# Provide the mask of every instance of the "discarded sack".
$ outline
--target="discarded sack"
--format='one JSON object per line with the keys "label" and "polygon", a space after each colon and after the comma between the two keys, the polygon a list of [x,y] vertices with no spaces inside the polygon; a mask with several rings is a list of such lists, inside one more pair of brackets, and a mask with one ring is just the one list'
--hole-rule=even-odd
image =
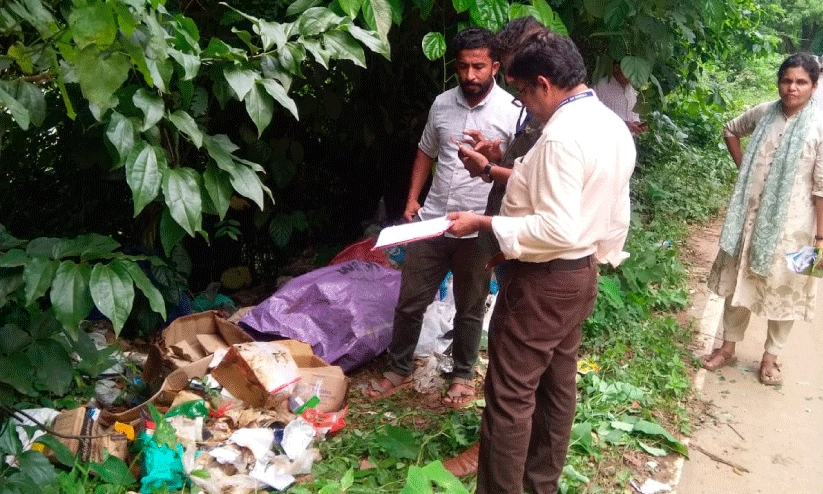
{"label": "discarded sack", "polygon": [[393,316],[399,292],[401,272],[374,264],[355,260],[318,269],[290,281],[271,297],[254,308],[240,320],[240,325],[263,337],[277,336],[299,340],[310,344],[314,353],[328,363],[342,367],[346,372],[369,361],[386,350],[390,342]]}

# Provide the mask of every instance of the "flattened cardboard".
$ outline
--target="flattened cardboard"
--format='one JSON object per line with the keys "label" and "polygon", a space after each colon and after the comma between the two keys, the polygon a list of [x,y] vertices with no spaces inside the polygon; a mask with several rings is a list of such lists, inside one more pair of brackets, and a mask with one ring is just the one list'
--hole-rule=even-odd
{"label": "flattened cardboard", "polygon": [[89,416],[89,409],[84,406],[70,410],[63,410],[55,419],[51,429],[60,434],[65,435],[105,436],[88,439],[68,439],[55,436],[62,443],[83,462],[91,461],[102,464],[103,451],[106,450],[111,455],[120,459],[125,460],[128,450],[128,439],[122,434],[103,435],[115,432],[113,429],[105,430],[100,421],[93,421]]}
{"label": "flattened cardboard", "polygon": [[197,361],[212,354],[219,349],[225,349],[234,344],[253,341],[253,339],[238,326],[219,317],[215,311],[208,311],[179,318],[173,321],[162,333],[164,345],[167,350],[167,358],[177,367],[181,367]]}
{"label": "flattened cardboard", "polygon": [[253,407],[260,407],[264,405],[268,396],[267,390],[259,380],[250,366],[243,358],[236,347],[232,346],[217,366],[210,371],[212,377],[216,380],[234,397]]}

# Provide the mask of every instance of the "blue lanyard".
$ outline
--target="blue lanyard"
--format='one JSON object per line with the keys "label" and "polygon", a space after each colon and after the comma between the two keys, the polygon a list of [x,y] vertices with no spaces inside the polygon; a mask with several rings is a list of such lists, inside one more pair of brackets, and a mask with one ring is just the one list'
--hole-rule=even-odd
{"label": "blue lanyard", "polygon": [[570,96],[565,99],[559,104],[555,110],[556,113],[562,106],[567,104],[583,98],[590,97],[594,95],[592,90],[586,90],[586,91]]}

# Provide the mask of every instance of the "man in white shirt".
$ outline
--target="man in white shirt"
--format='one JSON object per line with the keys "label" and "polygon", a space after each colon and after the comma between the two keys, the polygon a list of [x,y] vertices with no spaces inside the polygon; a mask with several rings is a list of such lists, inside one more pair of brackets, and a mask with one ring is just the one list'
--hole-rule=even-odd
{"label": "man in white shirt", "polygon": [[641,122],[638,114],[633,111],[637,101],[636,92],[622,71],[618,62],[613,63],[612,76],[601,79],[593,89],[598,98],[621,118],[629,128],[631,132],[637,134],[647,130],[646,124]]}
{"label": "man in white shirt", "polygon": [[[567,36],[549,34],[535,36],[516,53],[506,72],[518,90],[518,97],[536,119],[546,122],[540,138],[524,157],[514,162],[499,216],[488,217],[465,211],[448,215],[455,222],[448,231],[459,236],[482,230],[493,232],[508,260],[489,330],[489,362],[485,384],[486,405],[482,422],[477,487],[478,494],[521,494],[524,489],[532,494],[555,494],[564,464],[575,410],[577,352],[581,339],[582,323],[593,311],[597,288],[597,262],[617,265],[628,255],[622,252],[630,220],[629,183],[636,157],[633,139],[625,124],[585,87],[586,70],[577,48]],[[486,157],[463,145],[459,150],[463,161],[487,162]]]}
{"label": "man in white shirt", "polygon": [[[455,64],[459,86],[439,95],[432,106],[413,166],[405,216],[406,221],[426,220],[444,216],[450,212],[485,209],[491,185],[478,177],[472,178],[457,155],[459,146],[454,142],[461,140],[466,129],[477,129],[491,139],[500,139],[504,148],[513,138],[520,112],[507,92],[496,85],[494,79],[499,67],[493,32],[480,28],[468,28],[455,35],[454,48],[457,54]],[[413,368],[413,354],[421,331],[423,315],[449,270],[453,273],[456,314],[454,320],[452,355],[454,361],[451,385],[443,401],[447,406],[460,407],[469,405],[475,396],[473,379],[490,276],[484,267],[491,255],[489,242],[474,235],[469,238],[457,238],[448,235],[409,244],[403,265],[401,288],[395,315],[392,339],[389,349],[389,370],[382,379],[372,382],[364,393],[371,398],[382,398],[410,385]],[[436,159],[437,163],[430,190],[422,207],[417,201]]]}

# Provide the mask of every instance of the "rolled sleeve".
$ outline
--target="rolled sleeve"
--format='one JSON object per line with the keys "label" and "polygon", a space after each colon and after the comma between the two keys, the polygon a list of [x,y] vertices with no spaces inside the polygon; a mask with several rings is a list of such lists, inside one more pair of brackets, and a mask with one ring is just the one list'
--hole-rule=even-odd
{"label": "rolled sleeve", "polygon": [[439,140],[439,134],[437,130],[435,121],[437,116],[438,109],[437,105],[433,105],[430,110],[427,122],[418,145],[419,149],[432,159],[437,159],[440,145]]}
{"label": "rolled sleeve", "polygon": [[492,219],[492,229],[494,234],[498,241],[501,251],[506,259],[516,259],[521,256],[522,251],[518,237],[518,232],[522,229],[526,219],[522,217],[516,217],[494,216]]}
{"label": "rolled sleeve", "polygon": [[767,102],[758,105],[745,112],[739,116],[727,122],[723,128],[723,137],[735,137],[740,138],[750,135],[755,129],[759,121],[767,111],[769,106],[774,102]]}

